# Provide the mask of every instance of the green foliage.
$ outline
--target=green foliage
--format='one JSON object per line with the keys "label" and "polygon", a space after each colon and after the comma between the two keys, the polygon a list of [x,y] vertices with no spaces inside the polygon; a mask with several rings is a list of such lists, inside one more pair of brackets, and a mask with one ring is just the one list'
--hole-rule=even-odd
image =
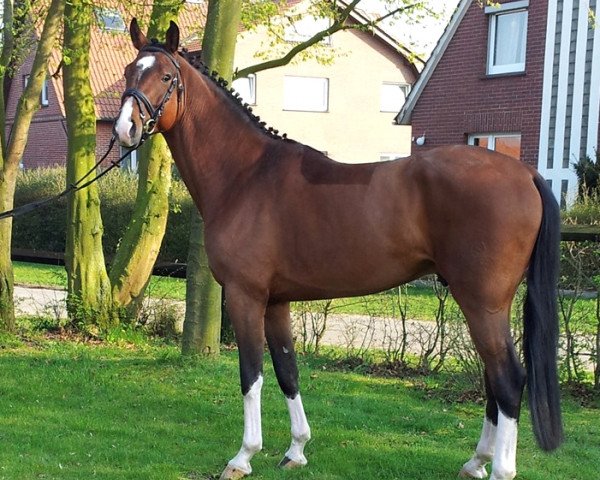
{"label": "green foliage", "polygon": [[[124,171],[116,170],[102,178],[98,183],[100,189],[101,209],[104,229],[103,246],[106,258],[111,258],[114,254],[133,211],[137,185],[137,177]],[[13,242],[14,248],[59,252],[64,252],[65,248],[67,203],[64,197],[42,208],[20,217],[15,218],[13,229]],[[186,188],[180,180],[174,180],[170,200],[170,216],[159,260],[186,262],[189,236],[189,224],[191,213],[195,208]],[[20,205],[58,194],[65,188],[64,169],[59,167],[21,171],[19,174],[15,196],[15,205]]]}
{"label": "green foliage", "polygon": [[579,194],[576,202],[565,211],[562,214],[563,223],[570,225],[600,225],[600,164],[598,152],[596,152],[596,161],[593,161],[589,156],[583,158],[577,163],[572,165],[576,171],[579,183]]}
{"label": "green foliage", "polygon": [[67,297],[66,306],[68,314],[68,320],[65,325],[65,328],[72,331],[82,333],[87,336],[93,337],[97,337],[112,328],[121,324],[127,325],[132,323],[134,319],[130,319],[125,308],[116,306],[96,305],[85,302],[76,294],[72,294]]}
{"label": "green foliage", "polygon": [[565,224],[580,225],[600,225],[600,193],[590,196],[585,196],[572,205],[567,211],[563,213],[563,220]]}
{"label": "green foliage", "polygon": [[589,156],[582,157],[579,161],[573,164],[574,169],[578,178],[579,184],[579,201],[589,198],[594,198],[597,200],[600,193],[600,156],[597,150],[594,160]]}

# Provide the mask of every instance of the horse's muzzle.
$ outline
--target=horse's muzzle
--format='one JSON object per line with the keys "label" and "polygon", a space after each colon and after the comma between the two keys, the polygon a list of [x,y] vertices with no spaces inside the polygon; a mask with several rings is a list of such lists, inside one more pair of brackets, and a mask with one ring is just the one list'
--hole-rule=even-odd
{"label": "horse's muzzle", "polygon": [[134,147],[140,143],[142,135],[142,130],[141,125],[137,126],[133,120],[132,114],[133,114],[133,98],[128,98],[123,103],[119,115],[115,123],[115,132],[121,146],[126,147]]}

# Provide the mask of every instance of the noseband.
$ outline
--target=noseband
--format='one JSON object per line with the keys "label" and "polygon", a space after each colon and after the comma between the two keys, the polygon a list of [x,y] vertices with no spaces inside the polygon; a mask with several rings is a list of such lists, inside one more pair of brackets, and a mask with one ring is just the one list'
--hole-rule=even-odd
{"label": "noseband", "polygon": [[[146,141],[148,137],[156,132],[156,127],[159,119],[162,115],[165,106],[175,89],[178,88],[178,109],[179,107],[179,93],[183,91],[183,85],[179,79],[181,73],[180,66],[175,57],[163,48],[153,44],[141,47],[140,52],[150,52],[161,53],[167,56],[175,68],[176,72],[173,77],[159,105],[155,108],[145,94],[137,88],[130,88],[125,90],[121,98],[121,103],[128,97],[133,97],[137,103],[141,121],[143,126],[141,139],[139,145]],[[147,120],[144,110],[148,113],[149,117]]]}

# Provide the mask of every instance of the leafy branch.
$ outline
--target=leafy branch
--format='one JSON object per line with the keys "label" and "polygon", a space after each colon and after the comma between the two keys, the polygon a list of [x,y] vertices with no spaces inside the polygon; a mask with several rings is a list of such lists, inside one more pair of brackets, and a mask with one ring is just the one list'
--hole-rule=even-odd
{"label": "leafy branch", "polygon": [[355,23],[346,23],[358,4],[362,0],[352,0],[340,13],[328,28],[318,32],[306,40],[297,44],[284,55],[279,58],[263,62],[235,71],[233,77],[234,79],[244,77],[262,71],[288,65],[298,54],[337,32],[347,30],[365,30],[363,29],[371,30],[387,19],[397,14],[406,12],[418,7],[422,7],[422,2],[412,3],[395,9],[365,24]]}

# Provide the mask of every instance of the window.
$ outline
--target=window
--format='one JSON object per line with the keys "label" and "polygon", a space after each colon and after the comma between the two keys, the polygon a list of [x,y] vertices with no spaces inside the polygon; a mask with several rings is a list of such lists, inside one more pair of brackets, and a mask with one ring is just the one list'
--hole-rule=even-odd
{"label": "window", "polygon": [[120,156],[124,156],[128,151],[130,153],[122,160],[120,164],[122,169],[128,172],[133,173],[137,173],[138,169],[137,150],[131,150],[127,148],[120,146]]}
{"label": "window", "polygon": [[127,29],[119,11],[117,10],[105,8],[96,8],[95,11],[96,20],[101,29],[105,31],[122,32],[126,32]]}
{"label": "window", "polygon": [[44,81],[41,92],[41,96],[40,101],[42,106],[46,107],[49,106],[48,89],[48,82],[49,81],[45,80]]}
{"label": "window", "polygon": [[[302,42],[308,40],[316,34],[327,29],[331,26],[331,21],[329,18],[317,17],[310,15],[303,15],[300,19],[285,27],[284,35],[284,39],[289,42]],[[331,37],[327,36],[320,42],[328,44],[331,44]]]}
{"label": "window", "polygon": [[528,13],[527,8],[529,4],[528,0],[500,4],[499,6],[487,6],[485,12],[490,14],[489,23],[488,63],[487,74],[503,74],[525,71]]}
{"label": "window", "polygon": [[252,105],[256,104],[256,74],[250,74],[249,76],[236,79],[232,82],[232,86],[241,96],[244,102]]}
{"label": "window", "polygon": [[410,85],[406,84],[388,82],[384,82],[381,88],[380,111],[383,112],[398,113],[402,107],[410,90]]}
{"label": "window", "polygon": [[284,76],[284,97],[283,110],[300,111],[324,112],[328,111],[328,91],[329,83],[328,78],[312,77]]}
{"label": "window", "polygon": [[[50,106],[49,105],[48,80],[44,80],[44,81],[40,95],[40,105],[44,107]],[[24,91],[28,84],[30,76],[29,74],[25,74],[27,75],[23,75],[23,90],[24,88]]]}
{"label": "window", "polygon": [[499,152],[520,160],[521,135],[517,134],[475,134],[469,136],[468,144],[478,146]]}

